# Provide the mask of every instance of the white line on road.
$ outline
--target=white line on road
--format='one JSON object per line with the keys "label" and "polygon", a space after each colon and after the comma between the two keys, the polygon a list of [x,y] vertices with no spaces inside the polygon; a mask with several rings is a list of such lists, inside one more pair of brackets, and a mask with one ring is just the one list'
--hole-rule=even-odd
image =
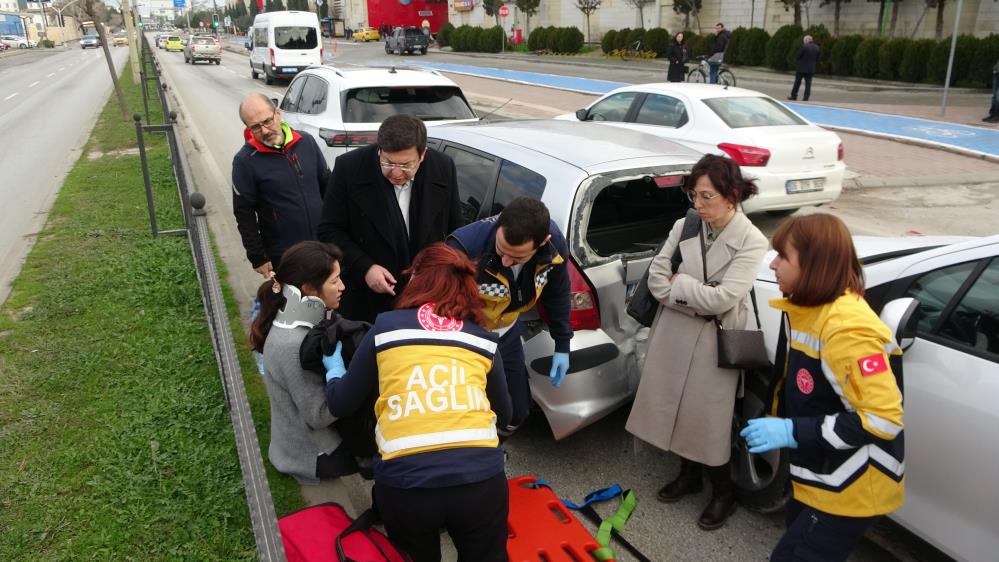
{"label": "white line on road", "polygon": [[16,93],[11,94],[4,98],[4,101],[6,101],[18,95],[18,92],[14,92]]}
{"label": "white line on road", "polygon": [[41,82],[37,81],[29,85],[29,88],[31,88],[35,86]]}
{"label": "white line on road", "polygon": [[62,71],[66,68],[65,67],[61,67],[57,70]]}
{"label": "white line on road", "polygon": [[55,73],[51,73],[46,76],[46,78],[47,78],[51,77],[55,75]]}

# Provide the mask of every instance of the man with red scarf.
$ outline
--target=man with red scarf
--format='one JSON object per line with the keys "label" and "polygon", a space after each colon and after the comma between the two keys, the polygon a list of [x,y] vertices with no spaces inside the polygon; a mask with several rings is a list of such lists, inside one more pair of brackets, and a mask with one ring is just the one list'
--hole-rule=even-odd
{"label": "man with red scarf", "polygon": [[244,132],[245,144],[235,156],[232,163],[233,209],[244,248],[254,270],[266,278],[277,268],[284,251],[299,241],[315,240],[324,194],[330,171],[319,147],[310,135],[302,135],[283,122],[281,112],[264,94],[249,94],[242,101],[238,110],[245,127]]}

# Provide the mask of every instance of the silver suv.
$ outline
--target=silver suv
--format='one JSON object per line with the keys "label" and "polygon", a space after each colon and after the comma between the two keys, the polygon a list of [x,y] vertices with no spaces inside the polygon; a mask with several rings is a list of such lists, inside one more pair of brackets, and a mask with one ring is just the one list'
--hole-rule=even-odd
{"label": "silver suv", "polygon": [[343,69],[330,66],[313,66],[298,74],[291,82],[280,104],[285,120],[298,131],[312,135],[319,144],[330,167],[334,166],[335,157],[352,149],[374,142],[381,122],[388,116],[399,113],[413,114],[430,126],[448,123],[478,121],[477,117],[457,84],[435,71],[389,67],[379,68]]}
{"label": "silver suv", "polygon": [[543,200],[566,237],[570,253],[568,267],[571,285],[571,324],[574,331],[570,354],[570,371],[560,388],[552,388],[548,375],[555,346],[540,315],[522,316],[527,325],[523,340],[533,398],[544,412],[556,439],[561,439],[605,416],[632,398],[638,385],[648,331],[625,313],[626,300],[675,220],[683,216],[690,204],[680,189],[700,154],[673,142],[645,133],[586,122],[542,120],[498,122],[434,127],[428,131],[430,145],[450,156],[456,163],[463,220],[469,222],[496,214],[514,197],[529,196]]}

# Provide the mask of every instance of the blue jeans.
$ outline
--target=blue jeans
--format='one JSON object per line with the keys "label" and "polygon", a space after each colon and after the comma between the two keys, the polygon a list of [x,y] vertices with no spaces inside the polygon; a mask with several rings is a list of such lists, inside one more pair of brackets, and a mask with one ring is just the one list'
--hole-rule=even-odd
{"label": "blue jeans", "polygon": [[718,83],[718,74],[721,63],[709,62],[709,83],[716,84]]}
{"label": "blue jeans", "polygon": [[992,79],[993,89],[992,101],[989,115],[992,117],[999,117],[999,73],[993,73]]}

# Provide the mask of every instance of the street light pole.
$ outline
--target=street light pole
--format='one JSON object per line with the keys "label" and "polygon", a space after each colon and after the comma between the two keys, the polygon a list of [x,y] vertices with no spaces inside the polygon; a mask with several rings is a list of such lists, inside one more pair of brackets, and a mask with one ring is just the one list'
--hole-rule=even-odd
{"label": "street light pole", "polygon": [[945,113],[949,89],[952,73],[953,62],[956,49],[956,45],[963,0],[958,0],[955,16],[954,26],[951,41],[951,46],[946,74],[940,114],[942,117]]}

